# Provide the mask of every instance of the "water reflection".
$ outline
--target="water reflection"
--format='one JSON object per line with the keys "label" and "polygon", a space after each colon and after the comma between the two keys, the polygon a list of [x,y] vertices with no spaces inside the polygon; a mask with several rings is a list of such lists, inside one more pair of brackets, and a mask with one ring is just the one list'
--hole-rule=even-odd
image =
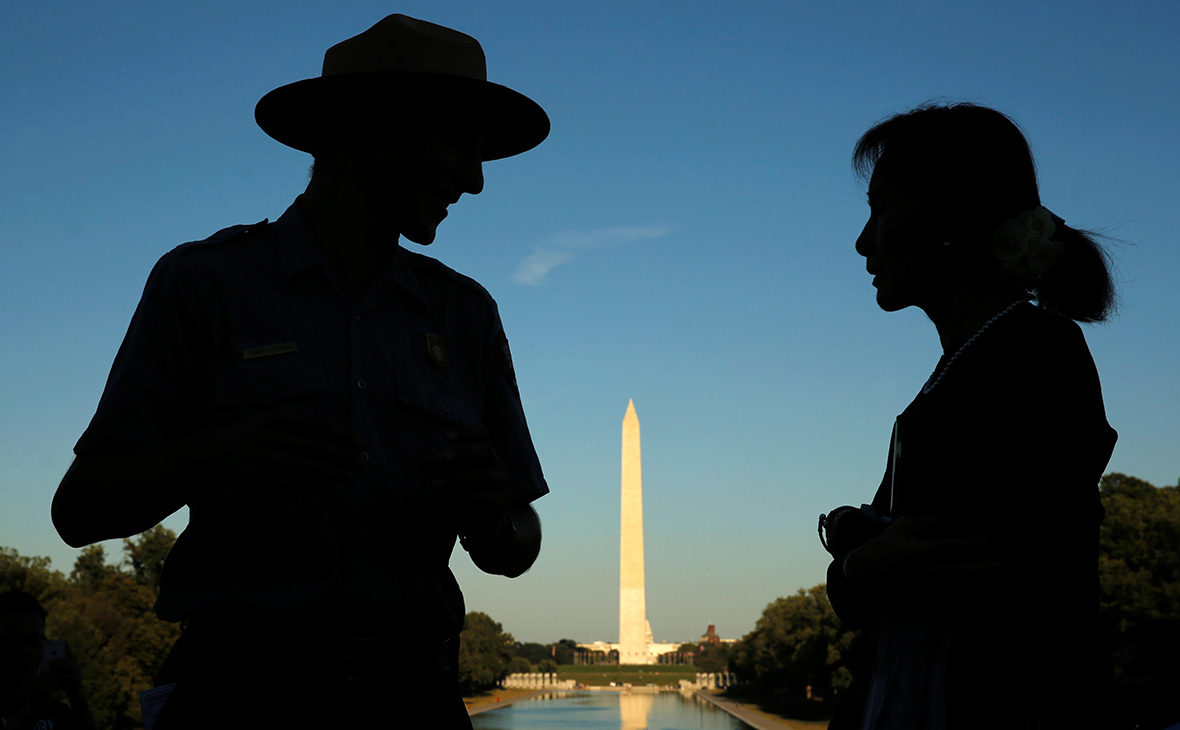
{"label": "water reflection", "polygon": [[618,696],[619,707],[621,722],[621,730],[646,730],[650,713],[657,695],[653,693],[646,694],[623,694]]}
{"label": "water reflection", "polygon": [[649,730],[751,730],[750,726],[737,720],[714,706],[689,694],[674,692],[650,693],[580,692],[553,692],[473,716],[472,721],[476,730]]}

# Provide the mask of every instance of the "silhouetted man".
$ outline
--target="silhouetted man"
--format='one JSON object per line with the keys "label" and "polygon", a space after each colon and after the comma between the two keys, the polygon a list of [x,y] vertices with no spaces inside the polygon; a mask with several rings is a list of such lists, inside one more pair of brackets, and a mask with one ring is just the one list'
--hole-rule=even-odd
{"label": "silhouetted man", "polygon": [[[483,52],[474,38],[437,25],[395,14],[326,52],[322,75],[273,90],[258,103],[255,119],[271,137],[316,157],[309,188],[276,222],[235,227],[171,251],[154,267],[94,418],[75,448],[77,456],[54,500],[54,522],[66,543],[76,546],[144,531],[187,503],[191,520],[166,561],[156,611],[185,628],[158,681],[177,682],[156,727],[352,727],[397,719],[413,725],[427,711],[431,727],[469,726],[456,686],[456,658],[465,605],[447,563],[457,537],[482,571],[516,577],[532,566],[540,546],[540,524],[530,502],[548,492],[525,422],[508,347],[493,299],[477,284],[434,260],[398,247],[399,236],[427,246],[452,203],[483,188],[482,163],[530,150],[548,136],[549,120],[536,102],[487,80]],[[413,700],[394,707],[389,695],[395,685]]]}
{"label": "silhouetted man", "polygon": [[[81,666],[67,648],[65,654],[46,662],[44,654],[47,612],[33,595],[20,591],[0,592],[0,726],[8,730],[95,730],[97,726],[81,683]],[[60,689],[70,701],[68,706],[52,696]]]}

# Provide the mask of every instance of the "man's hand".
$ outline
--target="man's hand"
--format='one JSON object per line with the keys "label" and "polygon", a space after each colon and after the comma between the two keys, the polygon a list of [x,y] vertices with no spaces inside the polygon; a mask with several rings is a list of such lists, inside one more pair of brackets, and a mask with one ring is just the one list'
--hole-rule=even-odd
{"label": "man's hand", "polygon": [[445,434],[449,444],[449,449],[427,456],[423,461],[423,467],[436,498],[450,519],[458,535],[475,540],[487,539],[500,532],[508,508],[511,483],[495,450],[491,445],[486,427],[481,423],[456,427]]}
{"label": "man's hand", "polygon": [[510,500],[511,482],[489,439],[486,427],[482,423],[453,428],[446,435],[450,448],[425,458],[422,465],[438,502],[476,565],[484,572],[512,577],[520,576],[531,567],[539,552],[541,540],[540,520],[528,502]]}
{"label": "man's hand", "polygon": [[[210,428],[147,453],[124,455],[80,454],[65,475],[54,497],[52,512],[54,524],[65,542],[75,548],[112,538],[126,537],[144,532],[186,504],[213,494],[229,496],[223,486],[232,486],[236,497],[262,496],[267,488],[307,486],[313,489],[341,483],[360,469],[364,461],[363,445],[352,431],[326,420],[272,411],[240,422]],[[259,485],[256,491],[241,491],[241,484]]]}

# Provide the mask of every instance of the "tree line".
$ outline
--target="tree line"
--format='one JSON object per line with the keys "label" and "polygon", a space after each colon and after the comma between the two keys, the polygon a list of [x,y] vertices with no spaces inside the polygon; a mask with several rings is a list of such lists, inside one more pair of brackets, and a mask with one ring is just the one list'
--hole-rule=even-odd
{"label": "tree line", "polygon": [[544,644],[516,641],[511,634],[504,631],[502,625],[482,612],[468,612],[460,638],[459,674],[461,691],[467,696],[494,688],[507,676],[514,673],[557,673],[559,665],[573,664],[577,643],[570,639],[564,639],[552,644]]}
{"label": "tree line", "polygon": [[[159,526],[123,542],[123,559],[112,566],[100,544],[81,550],[68,577],[52,568],[49,558],[22,556],[14,549],[0,547],[0,591],[23,590],[37,596],[48,610],[47,636],[67,640],[83,668],[83,683],[99,726],[117,730],[142,726],[137,693],[148,688],[180,632],[178,625],[157,620],[153,610],[163,562],[176,538],[175,532]],[[1101,492],[1106,514],[1100,533],[1100,613],[1102,626],[1114,650],[1119,634],[1148,619],[1180,619],[1180,486],[1159,488],[1134,477],[1113,473],[1101,478]],[[827,697],[849,685],[847,671],[829,669],[854,635],[835,616],[822,584],[770,602],[751,632],[736,644],[689,643],[680,648],[702,672],[734,671],[747,681],[802,699],[810,686],[813,696]],[[499,623],[480,611],[467,614],[461,638],[459,669],[462,687],[467,695],[494,687],[511,672],[555,672],[558,665],[572,664],[577,642],[567,638],[552,644],[517,642]]]}
{"label": "tree line", "polygon": [[[1180,620],[1180,486],[1158,488],[1143,480],[1113,472],[1101,478],[1100,490],[1106,514],[1099,534],[1100,627],[1118,669],[1120,637],[1131,627],[1155,619]],[[729,668],[751,683],[794,699],[803,699],[809,686],[814,697],[830,697],[849,686],[850,677],[845,669],[831,670],[854,635],[835,615],[822,584],[773,601],[764,610],[755,627],[731,651]]]}
{"label": "tree line", "polygon": [[82,683],[99,727],[121,730],[143,726],[137,693],[148,689],[180,632],[179,625],[160,621],[153,611],[163,562],[176,538],[174,531],[158,526],[132,539],[123,539],[123,561],[109,566],[103,546],[92,545],[81,550],[68,577],[53,568],[48,557],[21,556],[15,549],[0,546],[0,592],[19,590],[34,594],[48,611],[46,634],[49,638],[66,640],[82,668]]}

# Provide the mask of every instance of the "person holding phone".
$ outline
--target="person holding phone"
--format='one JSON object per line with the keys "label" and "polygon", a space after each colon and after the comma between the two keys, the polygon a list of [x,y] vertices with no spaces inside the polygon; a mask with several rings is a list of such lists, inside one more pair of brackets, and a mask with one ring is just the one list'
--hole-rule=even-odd
{"label": "person holding phone", "polygon": [[[20,591],[0,592],[0,726],[7,730],[51,728],[55,730],[98,730],[81,682],[81,667],[64,641],[45,639],[46,611],[33,595]],[[68,698],[68,706],[54,696],[60,690]]]}

